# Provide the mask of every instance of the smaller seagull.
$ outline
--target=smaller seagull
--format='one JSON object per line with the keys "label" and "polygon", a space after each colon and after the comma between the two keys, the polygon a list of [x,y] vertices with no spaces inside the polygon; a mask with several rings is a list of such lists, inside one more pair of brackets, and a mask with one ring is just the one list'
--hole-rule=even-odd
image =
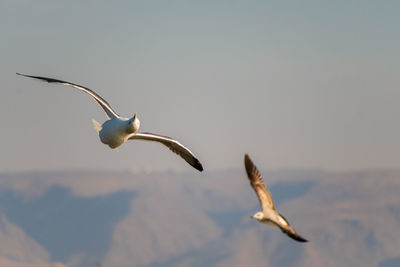
{"label": "smaller seagull", "polygon": [[56,83],[73,87],[78,89],[92,96],[97,103],[103,108],[109,119],[102,124],[92,119],[95,128],[99,135],[101,142],[113,149],[117,148],[128,140],[135,140],[135,139],[151,141],[155,141],[167,146],[170,150],[179,155],[188,163],[197,170],[203,171],[203,166],[190,150],[177,141],[169,137],[143,132],[141,133],[137,132],[140,126],[140,122],[136,114],[136,112],[132,118],[126,118],[119,115],[113,110],[107,101],[90,89],[76,84],[56,79],[37,76],[34,76],[17,73],[15,74],[45,81],[49,83]]}
{"label": "smaller seagull", "polygon": [[272,198],[268,190],[264,184],[262,177],[260,173],[247,154],[245,154],[244,159],[245,167],[250,183],[257,195],[262,209],[262,211],[256,213],[250,217],[257,220],[262,223],[273,226],[277,226],[286,234],[293,239],[300,242],[309,242],[294,231],[296,230],[292,228],[284,217],[276,211]]}

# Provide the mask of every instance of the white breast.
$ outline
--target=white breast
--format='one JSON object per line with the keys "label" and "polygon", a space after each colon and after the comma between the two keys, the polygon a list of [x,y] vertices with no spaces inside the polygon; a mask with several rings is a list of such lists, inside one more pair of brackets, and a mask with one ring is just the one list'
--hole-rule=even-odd
{"label": "white breast", "polygon": [[116,118],[117,119],[112,119],[107,121],[102,125],[102,129],[99,133],[99,135],[101,142],[108,145],[112,148],[116,148],[124,143],[127,139],[128,135],[126,132],[126,122]]}

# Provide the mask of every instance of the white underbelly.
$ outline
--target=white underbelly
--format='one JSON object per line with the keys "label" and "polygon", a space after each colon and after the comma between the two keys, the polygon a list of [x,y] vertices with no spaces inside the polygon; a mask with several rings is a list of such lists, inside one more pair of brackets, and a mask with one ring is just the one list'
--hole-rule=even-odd
{"label": "white underbelly", "polygon": [[125,135],[119,134],[115,132],[108,131],[104,129],[103,129],[99,132],[99,136],[102,143],[106,144],[111,148],[116,148],[123,144],[126,140]]}
{"label": "white underbelly", "polygon": [[277,225],[275,224],[269,220],[265,220],[261,222],[265,224],[267,225],[273,226]]}

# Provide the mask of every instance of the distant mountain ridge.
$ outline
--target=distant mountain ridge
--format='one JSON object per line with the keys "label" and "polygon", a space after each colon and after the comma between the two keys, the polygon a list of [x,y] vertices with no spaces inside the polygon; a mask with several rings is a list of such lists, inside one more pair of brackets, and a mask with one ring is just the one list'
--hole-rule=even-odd
{"label": "distant mountain ridge", "polygon": [[0,266],[70,266],[74,267],[93,266],[100,262],[102,266],[289,266],[377,266],[384,267],[399,266],[400,260],[400,170],[382,170],[338,172],[327,172],[319,170],[286,170],[262,171],[265,183],[271,192],[278,209],[310,243],[302,244],[295,243],[277,229],[260,224],[248,217],[260,209],[258,201],[247,180],[244,171],[238,170],[198,173],[167,173],[79,171],[0,173]]}

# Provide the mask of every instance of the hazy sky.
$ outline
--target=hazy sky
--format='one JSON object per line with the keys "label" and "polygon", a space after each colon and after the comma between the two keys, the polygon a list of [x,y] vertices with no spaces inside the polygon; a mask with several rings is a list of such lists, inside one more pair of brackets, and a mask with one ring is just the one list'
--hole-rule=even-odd
{"label": "hazy sky", "polygon": [[19,72],[62,79],[89,87],[101,95],[122,115],[131,116],[137,111],[142,130],[175,137],[188,147],[198,156],[206,170],[242,168],[243,153],[248,152],[262,169],[289,167],[308,167],[341,170],[347,169],[400,167],[400,33],[400,4],[396,1],[283,1],[56,1],[1,0],[0,5],[0,77],[1,81],[0,114],[1,131],[0,148],[0,172],[35,169],[143,169],[192,171],[190,166],[159,144],[135,141],[129,142],[115,151],[100,143],[91,123],[92,117],[102,122],[107,118],[102,110],[91,97],[70,87],[49,84],[15,75]]}

